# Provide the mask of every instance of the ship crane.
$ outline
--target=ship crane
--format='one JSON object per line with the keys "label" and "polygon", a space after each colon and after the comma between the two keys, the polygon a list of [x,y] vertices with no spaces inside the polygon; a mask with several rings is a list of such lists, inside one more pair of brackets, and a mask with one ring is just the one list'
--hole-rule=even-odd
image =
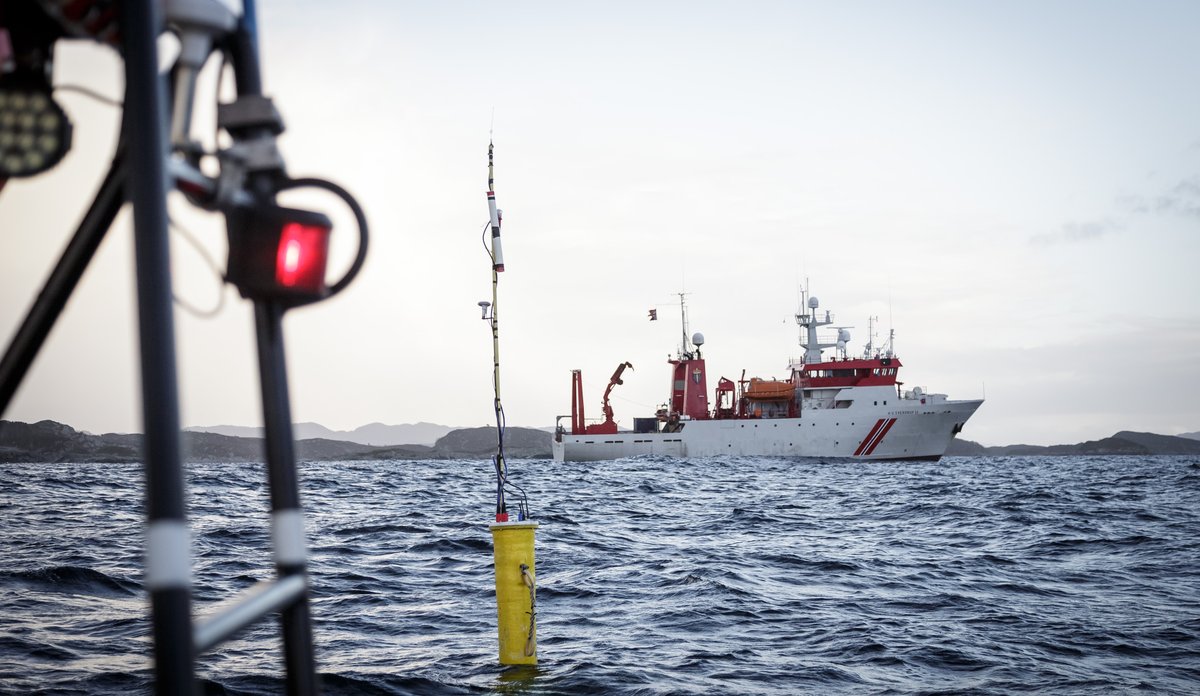
{"label": "ship crane", "polygon": [[[602,422],[586,426],[585,420],[582,375],[581,370],[572,370],[572,395],[571,434],[613,434],[619,431],[613,417],[613,411],[610,404],[610,395],[615,386],[623,384],[621,376],[626,368],[634,368],[630,362],[624,362],[619,364],[610,379],[602,399],[602,411],[605,417]],[[560,437],[563,431],[560,425],[557,429]]]}
{"label": "ship crane", "polygon": [[610,395],[615,386],[622,384],[621,376],[626,368],[633,369],[632,364],[627,361],[618,365],[610,379],[602,398],[602,409],[605,419],[601,425],[606,426],[611,425],[615,428],[615,423],[613,420],[613,412],[610,402]]}

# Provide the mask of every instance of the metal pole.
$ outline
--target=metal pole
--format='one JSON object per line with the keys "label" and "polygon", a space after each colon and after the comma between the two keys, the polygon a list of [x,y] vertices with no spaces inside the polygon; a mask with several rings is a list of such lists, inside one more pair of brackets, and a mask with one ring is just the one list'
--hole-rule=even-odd
{"label": "metal pole", "polygon": [[[266,454],[271,510],[272,538],[278,577],[295,575],[306,577],[306,546],[296,466],[282,330],[283,308],[274,302],[258,301],[254,305],[264,419]],[[309,602],[306,593],[281,612],[288,695],[318,694]]]}
{"label": "metal pole", "polygon": [[238,94],[243,95],[251,94],[262,95],[262,82],[259,58],[256,8],[254,0],[243,0],[242,5],[243,9],[231,48],[233,55],[234,76]]}
{"label": "metal pole", "polygon": [[293,575],[279,580],[259,582],[244,593],[240,595],[226,608],[217,612],[195,628],[196,651],[201,653],[232,637],[239,631],[275,611],[282,610],[304,595],[307,590],[304,577],[300,575]]}
{"label": "metal pole", "polygon": [[[299,574],[307,581],[305,536],[296,467],[282,328],[283,307],[273,302],[257,301],[254,306],[263,409],[268,480],[271,500],[272,536],[277,572],[280,578]],[[288,693],[296,695],[318,694],[310,608],[307,591],[294,604],[282,610],[281,617]],[[241,20],[231,46],[238,96],[262,96],[262,80],[258,49],[256,6],[254,0],[243,0]],[[278,172],[252,172],[246,182],[248,190],[260,200],[272,200]],[[254,137],[258,134],[248,133],[242,137]]]}
{"label": "metal pole", "polygon": [[0,361],[0,414],[4,413],[95,253],[124,202],[124,187],[123,148],[121,144],[93,202],[26,315]]}
{"label": "metal pole", "polygon": [[162,26],[157,3],[152,0],[123,0],[120,4],[120,23],[126,75],[124,139],[130,145],[128,191],[133,211],[141,366],[148,529],[145,582],[151,596],[156,694],[189,694],[193,686],[194,655],[191,622],[191,583],[190,542],[186,519],[181,454],[166,197],[167,188],[165,86],[158,72],[157,38]]}
{"label": "metal pole", "polygon": [[495,467],[497,472],[497,498],[495,514],[498,521],[502,515],[508,514],[505,497],[505,485],[507,474],[507,467],[504,451],[504,437],[505,431],[502,413],[500,381],[500,365],[497,309],[498,305],[498,273],[493,266],[492,275],[493,295],[491,321],[493,340],[494,371],[493,375],[494,385],[494,408],[496,417],[498,442]]}

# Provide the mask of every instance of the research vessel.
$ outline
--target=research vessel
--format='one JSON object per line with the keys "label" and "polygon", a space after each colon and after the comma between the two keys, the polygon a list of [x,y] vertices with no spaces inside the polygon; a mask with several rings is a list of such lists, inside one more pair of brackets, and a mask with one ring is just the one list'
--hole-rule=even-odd
{"label": "research vessel", "polygon": [[681,293],[682,340],[676,357],[668,360],[671,372],[670,399],[651,416],[633,419],[633,430],[619,429],[608,400],[614,387],[620,384],[628,362],[621,363],[611,378],[602,400],[602,420],[590,423],[585,417],[581,370],[572,370],[571,414],[558,417],[552,445],[553,458],[562,461],[606,460],[645,455],[680,457],[737,456],[770,456],[870,460],[938,460],[983,400],[950,400],[946,394],[931,393],[920,387],[904,389],[898,373],[903,364],[893,351],[893,336],[876,349],[872,328],[863,354],[851,356],[847,349],[850,327],[834,327],[835,335],[818,336],[818,329],[835,323],[829,310],[819,315],[820,300],[805,293],[796,319],[804,358],[790,361],[785,379],[719,377],[710,402],[702,333],[688,335],[686,307]]}

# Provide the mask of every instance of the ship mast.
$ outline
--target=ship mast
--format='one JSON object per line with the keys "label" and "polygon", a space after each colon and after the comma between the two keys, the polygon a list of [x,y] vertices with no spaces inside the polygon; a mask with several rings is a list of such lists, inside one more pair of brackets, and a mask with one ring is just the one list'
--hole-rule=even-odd
{"label": "ship mast", "polygon": [[686,357],[690,357],[688,333],[688,319],[686,310],[685,299],[687,293],[679,292],[678,295],[680,299],[681,317],[681,345],[679,353],[681,359]]}
{"label": "ship mast", "polygon": [[868,316],[868,340],[865,346],[863,355],[864,359],[870,359],[874,357],[874,338],[876,337],[875,326],[876,322],[878,322],[878,317],[874,316]]}
{"label": "ship mast", "polygon": [[802,297],[807,297],[806,306],[810,313],[806,313],[803,307],[795,316],[796,321],[801,330],[800,345],[805,348],[804,364],[814,364],[822,361],[822,349],[836,347],[838,343],[822,343],[818,340],[817,333],[818,327],[830,325],[833,321],[831,314],[827,309],[823,319],[818,319],[816,312],[820,302],[816,296],[808,296],[807,286],[802,292]]}

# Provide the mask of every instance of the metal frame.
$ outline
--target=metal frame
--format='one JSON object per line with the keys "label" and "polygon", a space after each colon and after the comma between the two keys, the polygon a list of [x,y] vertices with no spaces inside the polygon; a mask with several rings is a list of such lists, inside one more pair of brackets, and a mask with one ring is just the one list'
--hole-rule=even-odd
{"label": "metal frame", "polygon": [[[150,596],[156,694],[193,694],[196,657],[269,614],[280,613],[287,694],[318,694],[307,579],[306,554],[287,382],[282,323],[285,307],[272,299],[253,303],[263,406],[273,551],[277,578],[259,583],[218,608],[203,622],[193,620],[190,541],[186,517],[166,200],[168,181],[167,92],[158,70],[157,39],[163,24],[156,0],[120,0],[121,47],[125,65],[126,90],[121,138],[114,160],[92,204],[0,360],[0,415],[4,412],[124,202],[130,201],[133,211],[143,412],[147,524],[145,583]],[[242,16],[229,44],[239,96],[262,96],[254,0],[244,0]],[[273,201],[276,175],[259,171],[248,176],[246,190],[257,204]]]}

